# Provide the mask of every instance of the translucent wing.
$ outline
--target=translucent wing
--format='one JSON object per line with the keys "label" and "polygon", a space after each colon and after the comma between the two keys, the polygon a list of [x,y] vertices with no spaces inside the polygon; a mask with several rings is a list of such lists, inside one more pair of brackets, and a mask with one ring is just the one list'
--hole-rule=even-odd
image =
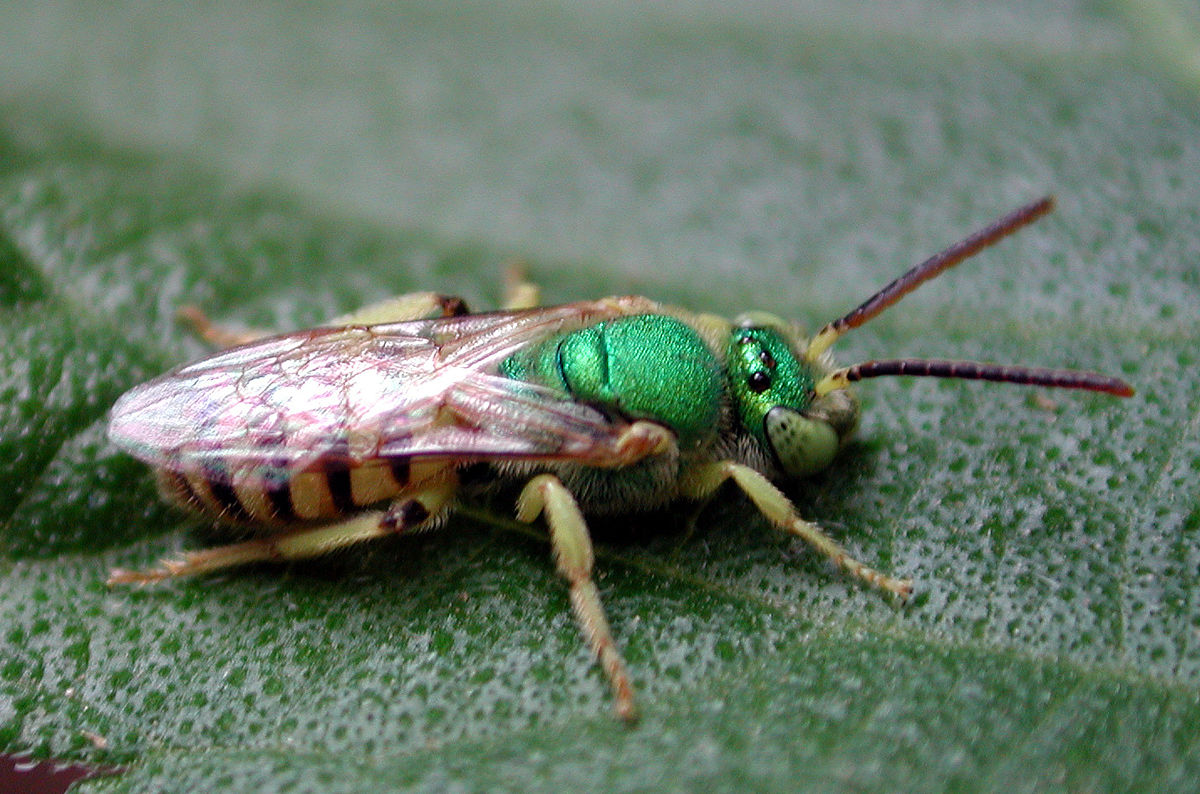
{"label": "translucent wing", "polygon": [[654,303],[642,298],[614,298],[519,312],[502,312],[377,325],[322,328],[272,337],[222,352],[174,370],[128,392],[114,406],[108,435],[117,444],[148,463],[176,471],[219,470],[236,481],[245,476],[285,477],[305,468],[360,464],[374,459],[434,456],[470,460],[505,458],[568,458],[601,463],[614,455],[614,442],[624,423],[548,389],[496,375],[498,363],[519,348],[556,333],[586,326],[610,317],[661,310]]}

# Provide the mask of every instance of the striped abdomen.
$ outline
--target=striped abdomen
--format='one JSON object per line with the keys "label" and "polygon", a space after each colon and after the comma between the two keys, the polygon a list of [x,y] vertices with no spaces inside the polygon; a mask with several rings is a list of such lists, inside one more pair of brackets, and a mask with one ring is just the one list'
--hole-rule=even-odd
{"label": "striped abdomen", "polygon": [[287,479],[268,481],[262,478],[241,478],[244,482],[234,485],[227,473],[217,468],[187,473],[161,468],[155,469],[160,489],[165,498],[184,507],[215,516],[226,522],[245,524],[283,524],[334,519],[378,503],[395,498],[415,485],[429,481],[445,471],[447,464],[430,462],[412,463],[405,458],[392,461],[374,461],[357,467],[329,466],[323,469],[298,472]]}

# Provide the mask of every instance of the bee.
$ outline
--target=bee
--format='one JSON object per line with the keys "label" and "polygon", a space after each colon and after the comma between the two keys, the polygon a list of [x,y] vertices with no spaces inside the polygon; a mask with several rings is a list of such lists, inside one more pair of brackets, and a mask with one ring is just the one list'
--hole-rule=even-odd
{"label": "bee", "polygon": [[850,312],[806,338],[795,325],[757,311],[731,321],[626,295],[538,309],[536,286],[512,280],[504,310],[470,314],[460,299],[424,292],[392,299],[310,330],[260,337],[230,333],[191,313],[202,335],[229,348],[140,385],[121,397],[113,409],[108,435],[115,444],[152,466],[167,500],[253,532],[246,541],[186,553],[145,571],[114,570],[109,584],[141,584],[256,562],[308,559],[376,538],[431,529],[443,523],[456,506],[506,485],[516,494],[516,518],[525,523],[544,516],[558,570],[568,582],[574,614],[613,691],[616,713],[626,721],[636,719],[633,687],[592,578],[593,548],[584,516],[641,511],[683,501],[704,502],[731,480],[772,525],[802,539],[852,577],[903,600],[911,593],[912,581],[883,574],[859,561],[797,510],[775,483],[827,468],[859,423],[859,406],[849,384],[882,375],[958,378],[1096,391],[1128,398],[1134,390],[1122,380],[1094,373],[940,360],[877,360],[839,368],[827,351],[844,332],[864,324],[917,287],[1052,210],[1053,199],[1045,198],[1017,209],[908,271]]}

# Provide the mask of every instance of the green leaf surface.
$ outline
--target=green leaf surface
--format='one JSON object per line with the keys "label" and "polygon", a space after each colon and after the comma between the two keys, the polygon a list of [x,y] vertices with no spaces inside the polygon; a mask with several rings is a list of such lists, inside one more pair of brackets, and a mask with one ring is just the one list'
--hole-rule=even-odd
{"label": "green leaf surface", "polygon": [[[83,784],[90,791],[247,791],[843,789],[1172,790],[1200,777],[1200,404],[1196,344],[1200,327],[1200,21],[1189,7],[1158,4],[809,3],[564,3],[254,4],[99,4],[79,0],[4,9],[0,30],[0,751],[124,766],[124,774]],[[607,686],[582,645],[546,544],[501,517],[459,516],[446,530],[311,564],[260,568],[139,590],[105,588],[106,573],[211,541],[203,524],[158,504],[148,472],[105,440],[106,411],[125,389],[204,350],[174,321],[177,307],[196,303],[222,322],[280,329],[308,325],[388,294],[431,288],[493,306],[505,262],[523,259],[551,302],[630,292],[728,315],[754,307],[817,325],[845,311],[908,266],[1022,202],[1053,191],[1060,212],[936,282],[838,344],[842,360],[919,355],[1094,369],[1126,377],[1140,390],[1130,401],[975,384],[883,380],[865,385],[862,433],[829,472],[788,489],[798,505],[865,561],[917,581],[917,597],[901,610],[845,579],[727,493],[690,527],[685,510],[599,523],[598,583],[636,683],[643,721],[628,729],[612,718]]]}

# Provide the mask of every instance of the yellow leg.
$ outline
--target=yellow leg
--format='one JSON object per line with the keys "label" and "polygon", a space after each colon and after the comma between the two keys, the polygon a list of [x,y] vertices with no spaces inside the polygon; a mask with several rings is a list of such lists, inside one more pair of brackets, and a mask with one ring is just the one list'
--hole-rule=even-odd
{"label": "yellow leg", "polygon": [[398,499],[385,510],[376,510],[359,513],[343,521],[279,533],[234,544],[184,553],[176,558],[162,560],[158,567],[142,571],[116,569],[111,572],[107,584],[147,584],[168,578],[206,573],[257,562],[299,560],[320,556],[342,548],[378,538],[428,527],[440,519],[455,491],[455,483],[444,483],[416,494]]}
{"label": "yellow leg", "polygon": [[390,298],[365,306],[355,311],[335,318],[325,324],[330,326],[349,325],[370,325],[442,317],[458,316],[470,312],[462,298],[431,292],[417,292]]}
{"label": "yellow leg", "polygon": [[194,333],[206,342],[215,347],[224,349],[248,343],[270,335],[270,332],[258,330],[237,330],[218,324],[214,324],[199,307],[192,305],[184,305],[177,310],[177,318],[189,325]]}
{"label": "yellow leg", "polygon": [[568,580],[572,606],[579,624],[591,648],[607,675],[615,698],[615,709],[619,717],[627,722],[636,720],[632,686],[623,660],[613,638],[597,589],[592,579],[593,551],[588,529],[574,498],[554,475],[544,474],[532,478],[523,489],[518,499],[517,520],[531,523],[541,513],[545,513],[558,570]]}
{"label": "yellow leg", "polygon": [[709,497],[728,479],[732,479],[771,523],[783,530],[801,538],[853,577],[906,600],[911,593],[912,580],[898,579],[882,574],[850,556],[846,550],[828,536],[816,524],[801,519],[786,496],[757,471],[732,461],[724,461],[699,467],[684,484],[684,494],[690,498],[701,499]]}
{"label": "yellow leg", "polygon": [[[456,316],[469,313],[465,303],[461,298],[430,292],[418,292],[390,298],[368,305],[350,313],[335,318],[323,324],[331,326],[352,325],[368,325],[430,318]],[[179,319],[188,324],[201,339],[218,348],[227,348],[249,343],[276,333],[259,329],[238,330],[214,323],[201,309],[191,304],[180,308],[177,313]]]}
{"label": "yellow leg", "polygon": [[594,465],[617,467],[629,466],[649,456],[669,453],[675,444],[675,437],[672,432],[660,424],[644,420],[639,420],[633,422],[621,430],[613,443],[613,451],[610,458],[603,460],[588,461]]}
{"label": "yellow leg", "polygon": [[507,310],[517,310],[534,308],[540,305],[540,290],[537,285],[525,278],[524,265],[520,262],[512,262],[506,269],[504,283],[504,297],[503,308]]}

